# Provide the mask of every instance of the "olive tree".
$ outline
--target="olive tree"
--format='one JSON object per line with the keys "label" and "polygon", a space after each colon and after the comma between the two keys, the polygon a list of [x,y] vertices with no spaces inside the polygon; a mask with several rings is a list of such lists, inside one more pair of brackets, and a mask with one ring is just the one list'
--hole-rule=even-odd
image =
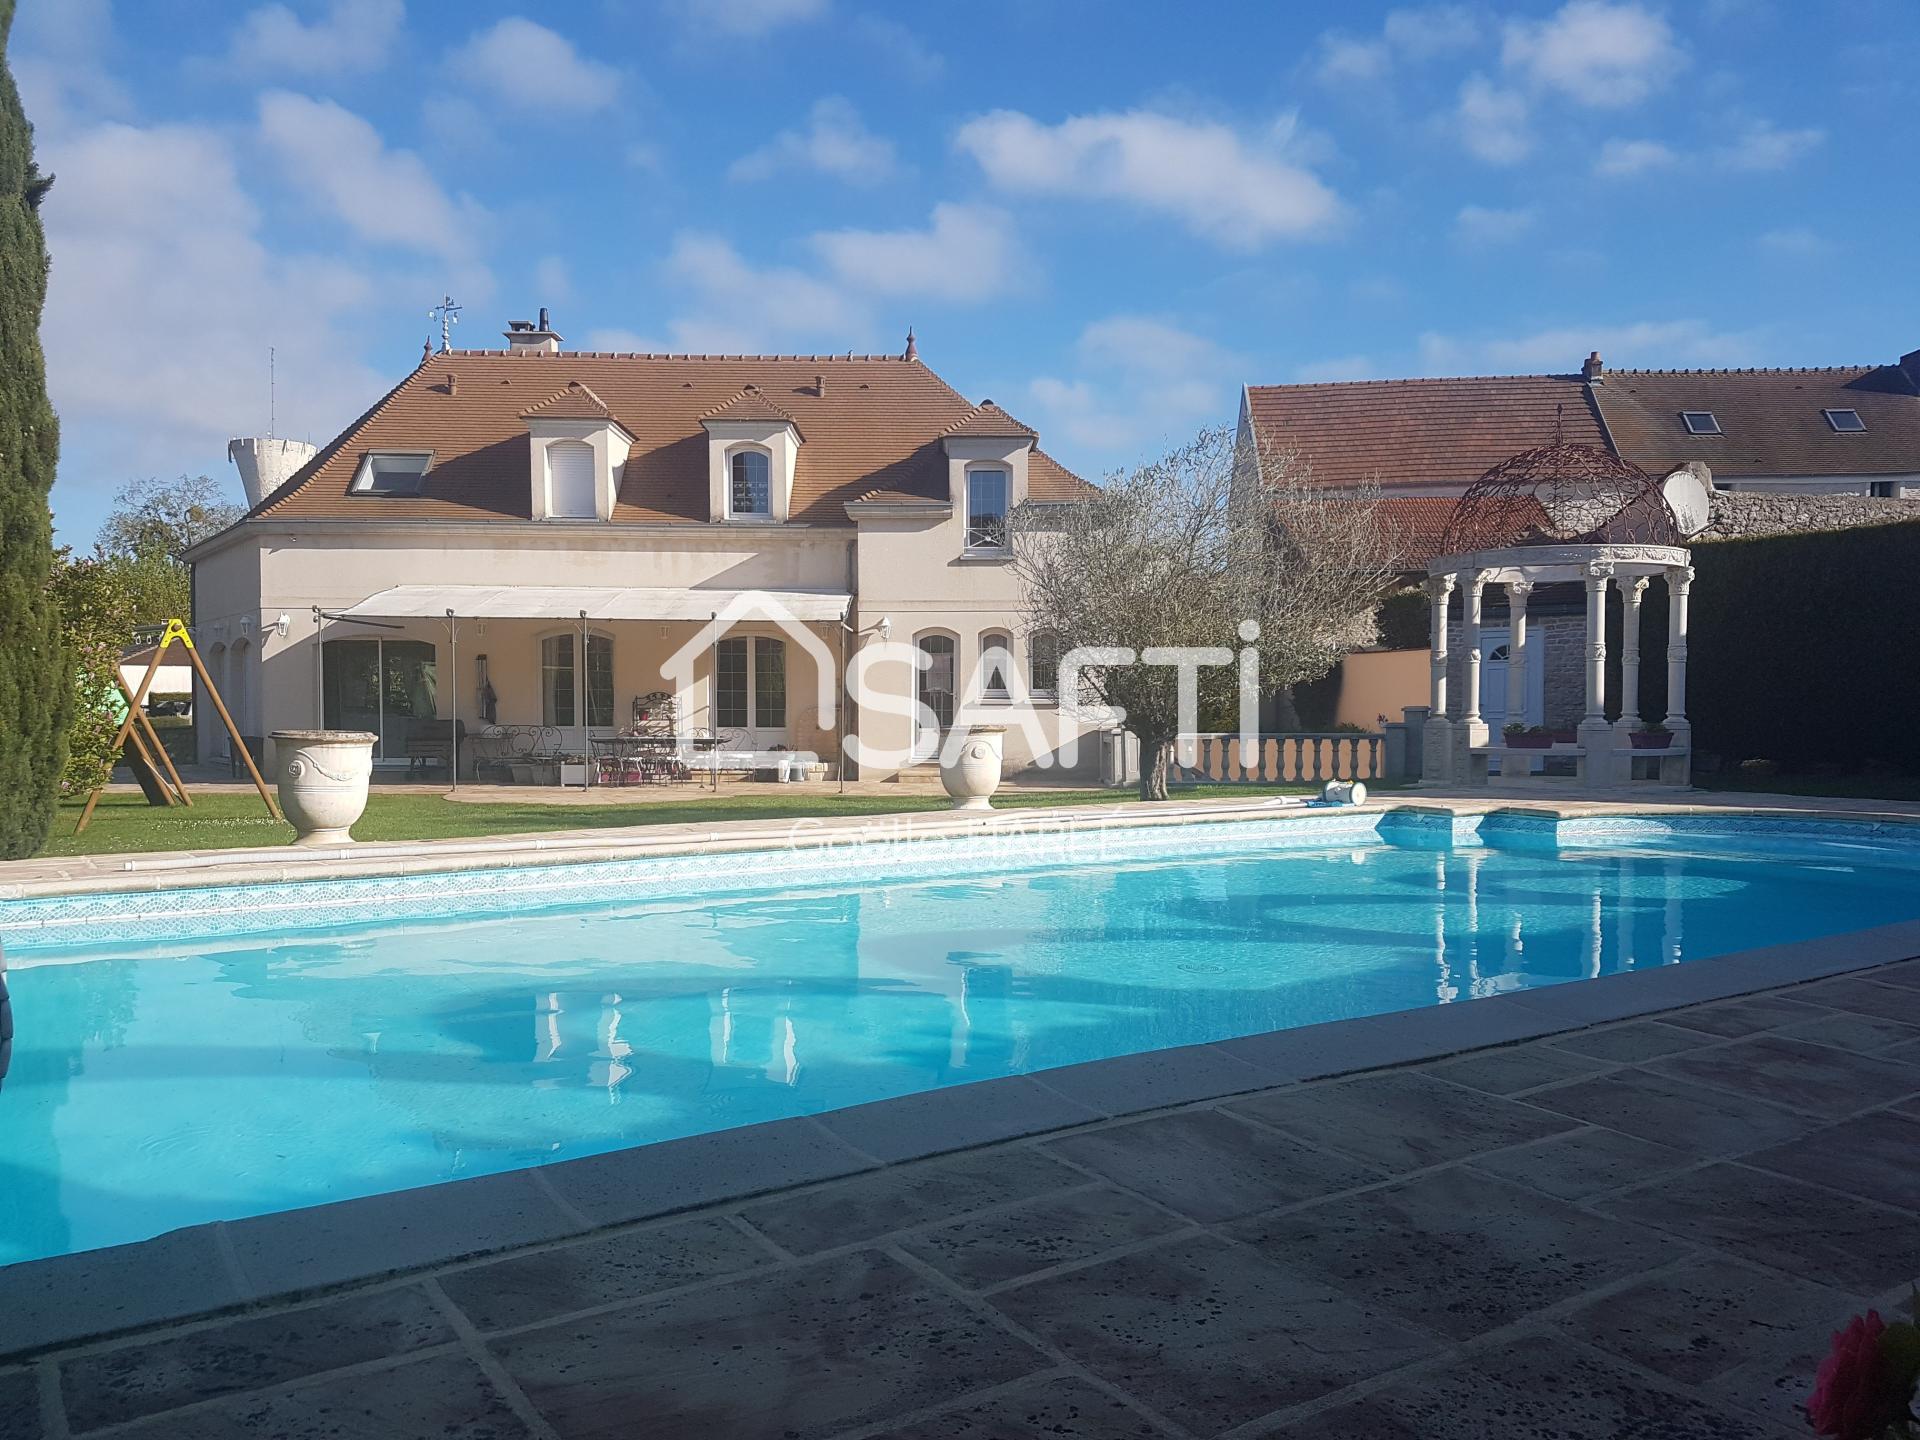
{"label": "olive tree", "polygon": [[1373,492],[1318,488],[1305,461],[1295,452],[1252,453],[1227,429],[1210,429],[1164,457],[1107,480],[1087,502],[1019,506],[1009,519],[1014,566],[1024,586],[1028,634],[1051,636],[1063,654],[1077,650],[1131,651],[1134,662],[1094,665],[1081,672],[1073,695],[1061,688],[1062,705],[1124,713],[1124,723],[1141,741],[1140,797],[1165,800],[1171,751],[1182,732],[1180,668],[1152,652],[1201,649],[1232,660],[1189,668],[1200,714],[1240,714],[1245,650],[1257,654],[1256,694],[1269,697],[1326,674],[1345,653],[1374,640],[1376,606],[1395,575],[1390,548],[1375,521]]}

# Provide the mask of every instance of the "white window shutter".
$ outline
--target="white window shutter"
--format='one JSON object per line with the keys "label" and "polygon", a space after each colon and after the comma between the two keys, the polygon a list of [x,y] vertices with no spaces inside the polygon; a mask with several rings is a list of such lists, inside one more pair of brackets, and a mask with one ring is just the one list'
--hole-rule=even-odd
{"label": "white window shutter", "polygon": [[591,446],[581,441],[563,440],[550,443],[546,448],[549,477],[550,515],[555,518],[596,518],[596,458]]}

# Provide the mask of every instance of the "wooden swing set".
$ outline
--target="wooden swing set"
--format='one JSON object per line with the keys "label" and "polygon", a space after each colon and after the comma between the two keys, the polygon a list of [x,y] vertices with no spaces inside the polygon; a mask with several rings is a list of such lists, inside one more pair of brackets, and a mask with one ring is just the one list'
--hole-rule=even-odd
{"label": "wooden swing set", "polygon": [[[112,764],[118,764],[123,746],[131,743],[132,752],[155,782],[148,794],[151,805],[192,807],[193,802],[158,733],[143,709],[145,699],[173,643],[179,642],[233,742],[234,753],[241,756],[272,820],[283,819],[274,799],[196,649],[186,624],[176,617],[168,620],[146,673],[136,691],[130,691],[116,664],[113,681],[128,703],[128,713],[119,728],[111,748]],[[106,782],[91,791],[74,833],[86,830]]]}

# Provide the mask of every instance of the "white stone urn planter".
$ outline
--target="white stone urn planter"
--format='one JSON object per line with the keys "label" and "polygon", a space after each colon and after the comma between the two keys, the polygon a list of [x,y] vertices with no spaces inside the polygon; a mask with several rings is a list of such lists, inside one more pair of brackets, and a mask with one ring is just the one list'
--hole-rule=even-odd
{"label": "white stone urn planter", "polygon": [[362,816],[367,802],[373,749],[378,737],[370,732],[314,730],[285,730],[272,733],[279,765],[278,791],[283,812],[297,830],[295,845],[314,846],[353,843],[349,828]]}
{"label": "white stone urn planter", "polygon": [[956,745],[950,742],[943,744],[940,756],[940,776],[943,787],[954,802],[953,808],[963,810],[987,810],[1002,777],[1004,727],[994,726],[969,727],[964,739]]}

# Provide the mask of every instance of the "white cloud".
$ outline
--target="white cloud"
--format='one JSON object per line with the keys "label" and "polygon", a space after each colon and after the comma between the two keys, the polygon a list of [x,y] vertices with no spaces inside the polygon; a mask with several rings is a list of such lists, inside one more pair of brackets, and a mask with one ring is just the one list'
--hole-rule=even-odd
{"label": "white cloud", "polygon": [[314,73],[340,73],[376,70],[386,63],[404,20],[404,0],[332,0],[324,17],[306,24],[284,3],[272,3],[253,10],[244,17],[233,38],[230,51],[233,61],[241,66]]}
{"label": "white cloud", "polygon": [[1722,163],[1732,170],[1746,172],[1772,171],[1786,168],[1820,146],[1826,138],[1826,131],[1817,128],[1781,129],[1764,120],[1750,122],[1740,134],[1716,152]]}
{"label": "white cloud", "polygon": [[1794,226],[1769,230],[1758,237],[1757,243],[1763,251],[1779,257],[1800,259],[1816,257],[1828,253],[1834,248],[1824,237],[1809,227]]}
{"label": "white cloud", "polygon": [[1140,458],[1148,449],[1179,443],[1204,424],[1229,423],[1234,412],[1236,388],[1244,377],[1242,359],[1206,338],[1159,317],[1123,313],[1086,326],[1074,347],[1080,378],[1038,377],[1028,384],[1028,395],[1044,419],[1043,432],[1104,460]]}
{"label": "white cloud", "polygon": [[1397,9],[1388,13],[1383,25],[1383,37],[1397,54],[1413,60],[1427,60],[1467,48],[1479,39],[1480,23],[1471,10],[1456,4]]}
{"label": "white cloud", "polygon": [[1458,211],[1454,226],[1454,239],[1463,247],[1475,249],[1516,242],[1532,228],[1536,217],[1529,208],[1505,209],[1468,205]]}
{"label": "white cloud", "polygon": [[1398,63],[1427,61],[1471,45],[1479,37],[1480,23],[1470,11],[1461,6],[1443,5],[1420,8],[1404,8],[1389,12],[1377,37],[1360,37],[1335,30],[1322,36],[1316,78],[1331,86],[1384,80]]}
{"label": "white cloud", "polygon": [[467,257],[475,252],[474,229],[485,222],[485,214],[471,200],[449,198],[416,153],[389,149],[371,123],[336,104],[282,91],[269,91],[259,101],[260,137],[280,162],[286,182],[319,203],[352,232],[373,243],[449,258]]}
{"label": "white cloud", "polygon": [[812,171],[859,185],[875,184],[892,176],[898,169],[893,143],[867,130],[853,104],[836,96],[819,99],[812,107],[806,129],[781,132],[771,143],[735,161],[727,174],[736,181],[762,180],[785,171]]}
{"label": "white cloud", "polygon": [[500,102],[533,113],[594,111],[612,104],[620,90],[620,75],[612,66],[581,56],[570,41],[556,32],[523,17],[509,17],[474,35],[453,59],[452,66],[465,83],[477,84],[492,92]]}
{"label": "white cloud", "polygon": [[1572,373],[1590,350],[1599,349],[1609,366],[1660,368],[1699,366],[1735,366],[1753,362],[1758,343],[1751,333],[1717,331],[1702,320],[1683,320],[1612,325],[1554,327],[1515,337],[1461,338],[1430,331],[1418,337],[1422,369],[1425,374],[1502,373]]}
{"label": "white cloud", "polygon": [[1541,22],[1513,22],[1506,27],[1502,53],[1503,64],[1538,87],[1559,92],[1581,104],[1597,107],[1622,107],[1638,103],[1669,80],[1686,61],[1665,18],[1635,3],[1611,3],[1607,0],[1570,0],[1551,17]]}
{"label": "white cloud", "polygon": [[1622,178],[1672,166],[1680,157],[1665,143],[1649,140],[1610,139],[1603,144],[1593,166],[1595,175]]}
{"label": "white cloud", "polygon": [[1527,100],[1517,92],[1498,87],[1480,75],[1472,75],[1463,83],[1453,121],[1461,141],[1473,155],[1491,164],[1508,165],[1520,162],[1533,148]]}
{"label": "white cloud", "polygon": [[1340,217],[1338,197],[1280,146],[1251,141],[1224,125],[1142,110],[1074,116],[1052,126],[1015,111],[999,110],[970,120],[957,132],[956,147],[974,157],[994,184],[1005,190],[1029,194],[1121,201],[1177,218],[1192,231],[1230,249],[1251,250],[1271,241],[1325,231]]}
{"label": "white cloud", "polygon": [[850,32],[869,43],[885,58],[886,68],[896,79],[923,85],[938,79],[945,69],[945,60],[906,26],[895,20],[869,13],[856,17]]}
{"label": "white cloud", "polygon": [[65,458],[58,497],[64,533],[99,513],[109,489],[129,476],[195,467],[222,474],[225,437],[264,428],[267,418],[267,347],[277,350],[279,434],[324,440],[372,401],[415,356],[401,353],[385,376],[360,362],[360,342],[370,305],[395,299],[364,269],[322,255],[275,253],[263,236],[260,210],[242,188],[228,137],[209,126],[107,123],[53,139],[42,148],[43,164],[60,175],[42,210],[53,260],[44,331],[51,393],[64,422]]}
{"label": "white cloud", "polygon": [[679,235],[663,268],[666,278],[682,289],[694,308],[669,326],[675,346],[692,351],[749,352],[772,347],[784,339],[815,346],[859,333],[867,320],[863,308],[840,287],[794,268],[753,266],[724,239],[710,234],[684,233]]}
{"label": "white cloud", "polygon": [[845,230],[816,234],[810,242],[842,286],[849,291],[889,298],[924,296],[935,300],[960,303],[978,302],[1003,292],[1012,281],[1020,263],[1010,219],[1004,212],[988,207],[942,203],[935,206],[928,228],[887,231]]}
{"label": "white cloud", "polygon": [[1392,69],[1392,55],[1385,41],[1359,38],[1336,32],[1323,36],[1320,43],[1321,55],[1314,74],[1322,84],[1336,87],[1348,84],[1372,82],[1384,79]]}
{"label": "white cloud", "polygon": [[25,113],[43,139],[89,120],[127,117],[134,111],[131,98],[109,69],[109,57],[117,48],[109,0],[70,0],[58,5],[29,5],[14,23],[8,57]]}
{"label": "white cloud", "polygon": [[573,297],[573,290],[570,269],[565,259],[557,254],[540,258],[533,267],[532,280],[539,303],[550,305],[564,304]]}
{"label": "white cloud", "polygon": [[732,38],[758,38],[790,25],[815,21],[825,16],[829,8],[828,0],[679,0],[683,19],[689,31],[710,33]]}

